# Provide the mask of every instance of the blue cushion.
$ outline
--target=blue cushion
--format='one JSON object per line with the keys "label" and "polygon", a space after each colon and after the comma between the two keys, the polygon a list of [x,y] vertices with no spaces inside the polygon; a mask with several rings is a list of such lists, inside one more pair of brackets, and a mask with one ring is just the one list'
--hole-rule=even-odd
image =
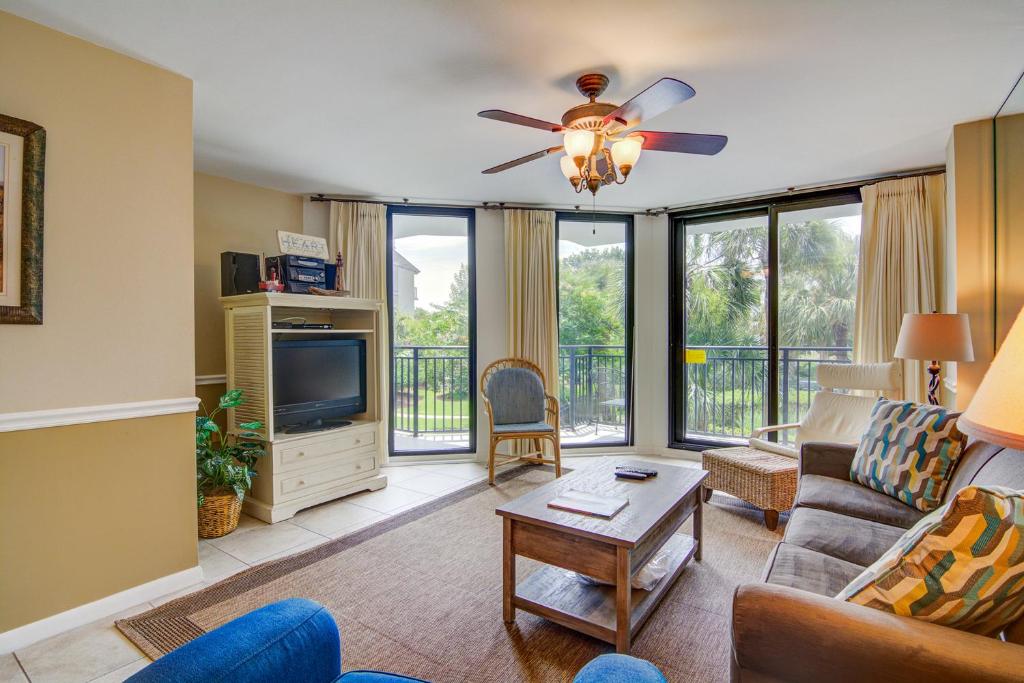
{"label": "blue cushion", "polygon": [[413,678],[395,674],[359,670],[346,673],[337,680],[342,683],[428,683],[420,679]]}
{"label": "blue cushion", "polygon": [[509,433],[532,432],[553,432],[554,430],[552,426],[544,422],[532,422],[528,423],[495,424],[494,429],[494,433]]}
{"label": "blue cushion", "polygon": [[151,664],[128,679],[132,683],[215,683],[219,682],[266,683],[328,683],[337,679],[341,668],[340,636],[334,620],[326,608],[309,600],[295,598],[278,602],[251,612],[197,638]]}
{"label": "blue cushion", "polygon": [[573,683],[666,683],[666,680],[658,668],[649,662],[626,655],[614,654],[605,654],[592,660],[582,668],[573,680]]}
{"label": "blue cushion", "polygon": [[505,368],[492,373],[485,392],[491,403],[495,425],[542,422],[545,417],[545,391],[539,376],[534,371],[524,368]]}

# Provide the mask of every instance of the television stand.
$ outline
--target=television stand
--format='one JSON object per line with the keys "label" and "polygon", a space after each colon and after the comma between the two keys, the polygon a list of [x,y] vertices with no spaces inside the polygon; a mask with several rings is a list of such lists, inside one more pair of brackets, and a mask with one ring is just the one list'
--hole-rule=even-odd
{"label": "television stand", "polygon": [[[388,483],[380,468],[386,461],[387,436],[382,417],[387,414],[386,372],[388,351],[379,327],[385,310],[383,301],[352,298],[284,293],[255,293],[220,298],[225,311],[227,389],[242,389],[245,403],[227,411],[228,433],[238,434],[246,431],[241,424],[258,421],[264,426],[258,431],[266,446],[266,455],[258,459],[252,490],[243,503],[243,511],[270,524],[291,518],[299,511],[346,495],[383,488]],[[366,340],[366,411],[354,415],[289,426],[275,424],[273,393],[273,342],[278,339],[290,340],[332,337]],[[331,329],[303,328],[274,328],[274,323],[301,317],[307,324],[330,325]]]}
{"label": "television stand", "polygon": [[286,434],[296,434],[311,433],[340,428],[349,426],[353,424],[352,420],[336,419],[319,419],[308,422],[285,426],[280,430]]}

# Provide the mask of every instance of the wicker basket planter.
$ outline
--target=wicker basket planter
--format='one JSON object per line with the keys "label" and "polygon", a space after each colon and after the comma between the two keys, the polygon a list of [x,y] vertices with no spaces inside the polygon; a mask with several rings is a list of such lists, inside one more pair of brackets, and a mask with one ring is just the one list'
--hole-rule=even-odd
{"label": "wicker basket planter", "polygon": [[206,495],[203,505],[198,508],[198,535],[202,538],[215,538],[223,536],[233,531],[238,525],[241,512],[241,503],[234,493],[217,495]]}

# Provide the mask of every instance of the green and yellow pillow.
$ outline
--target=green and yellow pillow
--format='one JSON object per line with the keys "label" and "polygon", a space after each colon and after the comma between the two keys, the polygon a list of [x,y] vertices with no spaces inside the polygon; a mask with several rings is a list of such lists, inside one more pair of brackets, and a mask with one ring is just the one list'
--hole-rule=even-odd
{"label": "green and yellow pillow", "polygon": [[837,599],[984,635],[996,635],[1024,614],[1024,493],[1000,487],[969,486],[958,492],[946,506],[926,516],[902,536],[900,540],[837,595]]}
{"label": "green and yellow pillow", "polygon": [[851,480],[895,498],[924,512],[931,512],[941,503],[946,487],[966,444],[966,437],[957,429],[956,418],[960,415],[937,406],[879,399],[872,410],[870,425],[860,441],[850,472]]}

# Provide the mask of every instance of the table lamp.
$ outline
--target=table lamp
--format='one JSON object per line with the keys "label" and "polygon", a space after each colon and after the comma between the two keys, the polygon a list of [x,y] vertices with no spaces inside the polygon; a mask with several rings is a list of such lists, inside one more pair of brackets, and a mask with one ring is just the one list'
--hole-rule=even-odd
{"label": "table lamp", "polygon": [[1023,308],[1002,344],[966,410],[959,418],[957,424],[959,429],[970,436],[1009,448],[1020,450],[1024,449],[1024,394],[1021,390],[1024,383],[1024,310]]}
{"label": "table lamp", "polygon": [[940,379],[940,369],[939,361],[972,361],[974,357],[968,318],[966,314],[925,313],[904,315],[894,355],[898,358],[927,361],[932,361],[927,371],[931,375],[928,385],[928,402],[933,405],[938,405],[938,391]]}

